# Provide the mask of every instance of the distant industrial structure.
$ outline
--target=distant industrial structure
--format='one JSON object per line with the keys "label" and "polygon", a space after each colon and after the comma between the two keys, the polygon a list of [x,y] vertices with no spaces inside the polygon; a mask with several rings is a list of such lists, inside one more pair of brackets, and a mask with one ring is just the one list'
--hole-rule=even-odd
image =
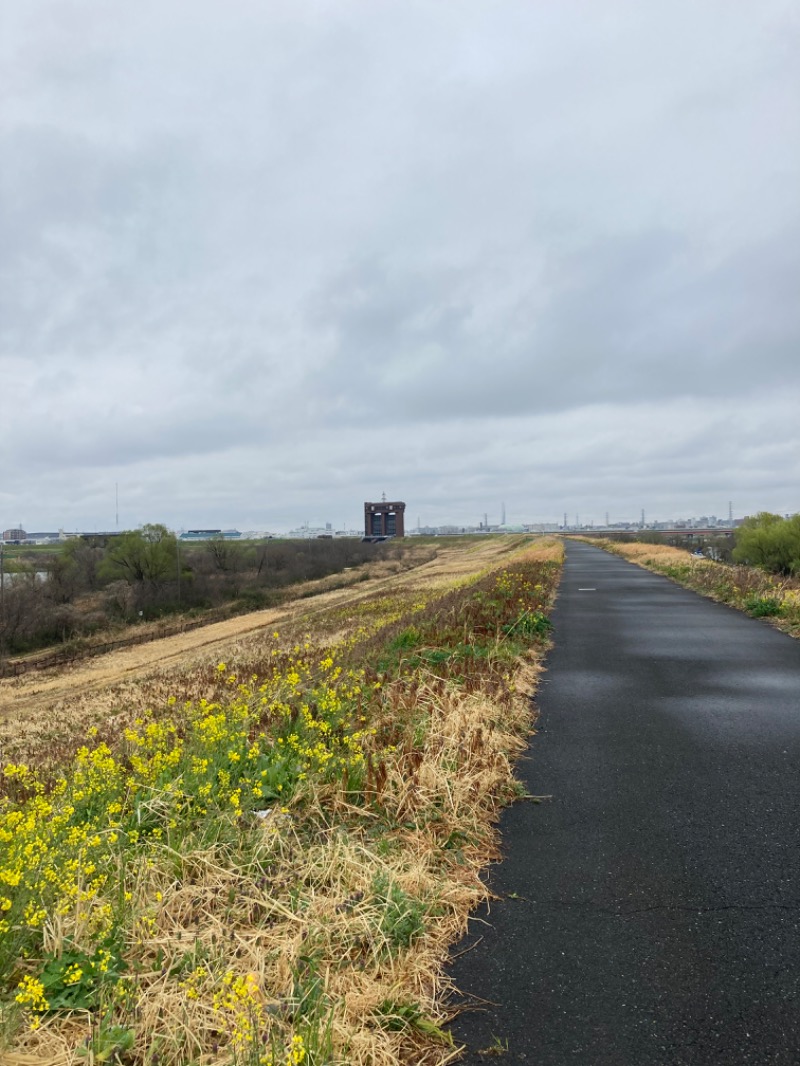
{"label": "distant industrial structure", "polygon": [[185,542],[203,541],[221,538],[227,540],[235,540],[243,538],[241,532],[235,529],[191,529],[186,531],[181,532],[178,539]]}
{"label": "distant industrial structure", "polygon": [[119,531],[67,532],[63,529],[56,531],[47,531],[27,532],[22,528],[3,530],[2,535],[2,542],[23,545],[57,545],[73,539],[106,539],[120,535]]}
{"label": "distant industrial structure", "polygon": [[369,539],[405,536],[404,519],[405,503],[400,501],[391,502],[387,501],[384,493],[381,502],[364,502],[364,536]]}

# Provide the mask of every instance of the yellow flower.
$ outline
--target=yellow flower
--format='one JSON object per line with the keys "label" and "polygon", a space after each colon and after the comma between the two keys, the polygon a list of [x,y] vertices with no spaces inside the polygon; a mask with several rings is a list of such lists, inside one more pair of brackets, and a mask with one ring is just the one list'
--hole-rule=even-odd
{"label": "yellow flower", "polygon": [[27,975],[20,981],[15,999],[17,1003],[34,1011],[41,1012],[49,1010],[49,1004],[45,996],[43,983],[37,978]]}
{"label": "yellow flower", "polygon": [[302,1035],[293,1035],[290,1049],[286,1059],[286,1066],[300,1066],[306,1060],[306,1051]]}

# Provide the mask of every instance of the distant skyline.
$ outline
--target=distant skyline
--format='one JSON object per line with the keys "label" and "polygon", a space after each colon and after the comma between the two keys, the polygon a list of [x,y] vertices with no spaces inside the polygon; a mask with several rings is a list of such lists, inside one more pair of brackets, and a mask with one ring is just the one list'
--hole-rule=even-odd
{"label": "distant skyline", "polygon": [[[196,522],[163,523],[177,532],[197,529],[237,529],[241,532],[254,531],[284,533],[306,527],[323,530],[329,523],[334,531],[352,530],[357,531],[363,529],[363,512],[360,519],[345,523],[338,523],[331,517],[304,519],[285,525],[250,525],[245,523],[228,521],[220,523]],[[23,528],[28,534],[36,531],[47,532],[107,532],[137,528],[146,523],[124,524],[120,515],[119,525],[112,519],[111,523],[94,523],[78,527],[55,524],[36,526],[0,521],[0,532],[12,528]],[[422,514],[412,516],[410,511],[406,511],[406,532],[414,532],[418,523],[423,527],[448,526],[479,526],[486,518],[489,526],[501,526],[502,504],[496,514],[486,511],[470,518],[462,519],[445,518],[439,521],[427,521]],[[727,503],[724,510],[702,510],[694,514],[650,514],[645,511],[645,524],[671,522],[694,521],[701,518],[715,518],[727,523],[729,514]],[[563,524],[564,512],[550,516],[526,515],[506,506],[506,526],[550,524],[555,527]],[[597,517],[587,513],[566,511],[567,525],[602,526],[606,524],[605,512]],[[641,508],[638,513],[622,514],[609,509],[608,520],[610,525],[623,523],[638,524],[641,518]],[[732,516],[735,521],[758,512],[752,511],[739,513],[733,507]],[[782,514],[798,513],[796,511],[786,512],[767,507],[757,509]],[[150,522],[162,522],[157,518],[151,518]]]}
{"label": "distant skyline", "polygon": [[800,510],[800,8],[789,0],[564,1],[346,0],[194,1],[30,0],[2,6],[0,43],[0,522],[31,529],[113,527],[118,483],[121,527],[163,523],[286,530],[305,521],[360,528],[361,504],[383,492],[408,501],[408,525],[472,524],[506,506],[508,522],[555,521],[562,515],[677,516],[775,511]]}

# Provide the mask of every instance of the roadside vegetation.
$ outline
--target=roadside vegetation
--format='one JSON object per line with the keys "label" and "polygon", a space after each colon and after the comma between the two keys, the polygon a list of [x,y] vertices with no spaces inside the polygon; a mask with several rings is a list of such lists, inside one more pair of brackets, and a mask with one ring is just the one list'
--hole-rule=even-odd
{"label": "roadside vegetation", "polygon": [[733,561],[733,539],[726,534],[711,532],[674,532],[666,533],[656,530],[642,530],[634,533],[628,532],[610,532],[606,539],[613,542],[627,544],[636,543],[640,544],[663,545],[679,548],[692,552],[700,551],[708,558],[714,561],[729,563]]}
{"label": "roadside vegetation", "polygon": [[285,599],[285,589],[380,560],[402,561],[418,554],[421,546],[399,541],[367,545],[355,539],[292,541],[270,540],[246,542],[229,541],[221,537],[190,545],[183,544],[162,525],[153,524],[114,538],[76,538],[57,548],[6,548],[5,568],[7,579],[0,616],[0,658],[64,644],[79,648],[82,642],[111,634],[117,635],[133,625],[177,615],[194,619],[210,613],[215,617],[274,605]]}
{"label": "roadside vegetation", "polygon": [[[793,576],[742,563],[723,563],[668,545],[616,540],[592,539],[591,543],[671,579],[703,595],[741,610],[754,617],[767,619],[777,627],[795,637],[800,637],[800,569],[793,567]],[[759,526],[758,519],[752,519],[738,531],[732,557],[754,562],[760,557],[754,553],[753,544],[761,542],[763,529],[770,525]]]}
{"label": "roadside vegetation", "polygon": [[478,871],[496,853],[495,821],[500,808],[520,794],[512,769],[532,726],[530,697],[547,634],[564,548],[553,540],[527,540],[483,569],[481,549],[463,545],[464,554],[475,553],[471,573],[429,584],[408,580],[318,615],[314,628],[291,625],[229,658],[174,678],[174,692],[145,711],[132,704],[91,729],[68,764],[31,758],[3,766],[0,815],[0,1061],[174,1066],[195,1063],[241,1066],[444,1064],[458,1056],[447,1031],[446,948],[464,931],[468,912],[487,894]]}
{"label": "roadside vegetation", "polygon": [[800,514],[787,518],[766,512],[762,512],[754,517],[746,519],[736,532],[733,557],[736,562],[757,566],[764,571],[786,577],[793,576],[800,579]]}

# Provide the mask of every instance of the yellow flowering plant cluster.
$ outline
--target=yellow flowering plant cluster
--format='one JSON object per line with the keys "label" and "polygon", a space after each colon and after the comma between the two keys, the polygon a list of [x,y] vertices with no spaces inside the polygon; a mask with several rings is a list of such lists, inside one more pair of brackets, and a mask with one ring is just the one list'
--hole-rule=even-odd
{"label": "yellow flowering plant cluster", "polygon": [[[514,692],[512,657],[546,632],[542,623],[557,580],[558,561],[527,561],[511,553],[502,565],[430,586],[376,591],[343,608],[338,602],[308,638],[302,618],[282,643],[276,633],[192,674],[191,698],[152,699],[152,712],[127,712],[118,740],[90,736],[60,777],[46,781],[24,763],[4,766],[0,804],[0,1010],[16,1011],[23,1054],[37,1049],[35,1027],[70,1034],[78,1016],[91,1018],[93,1054],[120,1053],[126,1062],[175,1066],[191,1060],[229,1066],[325,1066],[413,1058],[416,1040],[447,1041],[419,999],[438,982],[414,977],[403,996],[380,984],[406,972],[406,956],[424,948],[429,930],[451,913],[453,892],[475,900],[482,890],[465,886],[465,863],[486,844],[477,820],[509,764],[491,736],[493,719],[505,730],[505,709]],[[455,887],[438,894],[451,866]]]}
{"label": "yellow flowering plant cluster", "polygon": [[80,748],[70,772],[48,790],[27,767],[5,766],[4,774],[24,778],[33,795],[20,805],[6,800],[0,810],[0,972],[8,972],[18,958],[40,953],[41,947],[60,930],[61,938],[69,940],[78,949],[94,948],[106,939],[114,926],[114,889],[108,890],[116,869],[109,857],[119,840],[127,775],[119,760],[114,758],[105,743],[92,750]]}
{"label": "yellow flowering plant cluster", "polygon": [[289,800],[305,780],[340,780],[346,789],[357,789],[365,768],[364,742],[370,731],[360,726],[365,671],[340,667],[330,653],[316,660],[300,649],[264,680],[242,683],[221,663],[218,669],[231,693],[228,701],[175,705],[173,719],[138,718],[124,733],[120,750],[113,753],[105,743],[80,749],[70,770],[49,789],[26,766],[6,765],[4,777],[23,783],[29,798],[19,803],[7,798],[0,807],[0,970],[19,984],[31,975],[24,960],[47,959],[47,947],[58,929],[58,949],[39,976],[46,982],[41,997],[25,994],[21,1004],[33,1011],[62,1006],[85,1007],[95,1004],[100,987],[118,975],[117,949],[106,959],[109,944],[120,940],[129,921],[130,893],[120,889],[126,855],[180,840],[198,820],[221,814],[240,820],[245,813]]}
{"label": "yellow flowering plant cluster", "polygon": [[210,1011],[220,1032],[224,1033],[228,1039],[228,1047],[236,1066],[298,1066],[307,1062],[308,1050],[304,1036],[295,1032],[287,1042],[274,1039],[270,1033],[269,1012],[256,975],[251,972],[242,974],[228,969],[219,977],[214,975],[208,966],[199,966],[186,976],[180,986],[187,1000],[194,1002],[210,996]]}
{"label": "yellow flowering plant cluster", "polygon": [[232,1049],[239,1056],[258,1044],[260,1033],[264,1026],[264,1013],[263,998],[255,978],[252,974],[238,975],[228,970],[223,976],[221,988],[214,995],[212,1003],[213,1010],[220,1014],[223,1027],[228,1030]]}

